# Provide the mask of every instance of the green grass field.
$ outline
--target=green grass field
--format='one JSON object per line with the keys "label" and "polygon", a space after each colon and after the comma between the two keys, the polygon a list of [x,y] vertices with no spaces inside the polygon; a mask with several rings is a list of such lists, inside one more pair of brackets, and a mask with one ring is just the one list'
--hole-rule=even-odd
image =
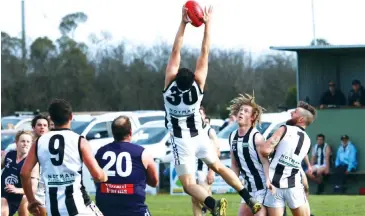
{"label": "green grass field", "polygon": [[[330,196],[320,195],[322,196],[311,195],[310,198],[311,212],[316,216],[360,216],[365,215],[365,196]],[[190,216],[192,215],[190,199],[188,196],[180,196],[160,195],[155,196],[147,196],[147,203],[151,212],[152,216]],[[228,201],[228,209],[227,216],[236,216],[240,202],[240,197],[234,194],[225,195]],[[220,195],[215,195],[215,198],[220,198]],[[289,215],[291,215],[290,211],[288,210]]]}
{"label": "green grass field", "polygon": [[[365,196],[330,196],[320,195],[322,196],[311,195],[309,199],[312,213],[316,216],[358,216],[365,215]],[[147,197],[147,202],[152,215],[155,216],[191,216],[192,214],[190,200],[189,196],[179,196],[161,195],[156,196],[151,196]],[[228,209],[227,216],[237,216],[238,208],[240,204],[240,197],[234,194],[225,195],[228,201]],[[215,195],[214,198],[220,198],[220,195]],[[290,210],[288,210],[289,215],[291,215]]]}

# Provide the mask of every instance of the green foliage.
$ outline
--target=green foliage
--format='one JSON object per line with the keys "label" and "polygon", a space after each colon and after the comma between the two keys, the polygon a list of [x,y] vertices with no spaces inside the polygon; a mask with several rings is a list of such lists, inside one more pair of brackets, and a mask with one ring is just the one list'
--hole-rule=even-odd
{"label": "green foliage", "polygon": [[319,39],[312,40],[310,44],[312,46],[326,46],[331,45],[327,40],[322,38],[317,38]]}
{"label": "green foliage", "polygon": [[289,108],[291,108],[296,107],[297,103],[297,87],[295,86],[291,86],[293,87],[288,88],[285,101],[285,105]]}
{"label": "green foliage", "polygon": [[61,33],[63,36],[68,35],[71,33],[73,35],[75,31],[79,24],[86,22],[88,18],[86,14],[82,12],[77,12],[75,13],[69,14],[62,18],[61,22],[59,25],[59,29]]}
{"label": "green foliage", "polygon": [[[138,46],[127,51],[125,42],[112,46],[105,43],[111,36],[103,31],[100,37],[94,34],[90,37],[92,49],[72,37],[79,24],[87,21],[87,15],[81,12],[68,15],[63,18],[59,26],[62,36],[54,41],[46,37],[40,37],[35,39],[29,48],[30,54],[26,60],[26,73],[22,66],[20,39],[2,32],[2,77],[2,99],[2,114],[8,114],[16,110],[33,109],[46,110],[49,102],[56,97],[60,97],[70,101],[76,111],[114,111],[148,109],[163,109],[163,102],[161,92],[164,85],[164,74],[172,47],[164,42],[157,43],[151,47]],[[295,86],[294,57],[286,55],[264,55],[254,61],[250,54],[244,50],[234,50],[212,49],[210,53],[209,73],[204,91],[205,95],[203,102],[209,116],[228,117],[227,107],[230,100],[240,93],[251,93],[255,91],[256,100],[269,111],[277,110],[277,104],[285,104],[288,86]],[[194,69],[200,50],[184,47],[181,54],[182,58],[181,66]]]}

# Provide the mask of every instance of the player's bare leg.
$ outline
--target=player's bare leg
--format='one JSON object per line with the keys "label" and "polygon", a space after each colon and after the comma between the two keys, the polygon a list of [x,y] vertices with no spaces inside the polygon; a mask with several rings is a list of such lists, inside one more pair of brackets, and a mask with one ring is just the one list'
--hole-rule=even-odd
{"label": "player's bare leg", "polygon": [[23,196],[23,197],[18,209],[18,215],[21,216],[29,216],[29,213],[27,208],[28,206],[28,202],[26,196]]}
{"label": "player's bare leg", "polygon": [[195,179],[193,175],[191,174],[185,174],[178,177],[183,186],[184,191],[188,194],[193,197],[201,203],[203,203],[211,210],[213,215],[220,216],[225,216],[226,214],[226,209],[227,203],[226,199],[222,198],[221,200],[217,201],[209,195],[209,192],[202,186],[197,184]]}
{"label": "player's bare leg", "polygon": [[293,215],[294,216],[310,216],[309,205],[307,204],[308,202],[307,203],[295,209],[291,209],[291,211]]}
{"label": "player's bare leg", "polygon": [[283,216],[285,209],[284,207],[280,207],[276,208],[267,207],[267,211],[269,216]]}
{"label": "player's bare leg", "polygon": [[9,214],[9,208],[8,204],[7,199],[3,198],[1,198],[1,216],[8,216]]}
{"label": "player's bare leg", "polygon": [[250,208],[247,204],[243,203],[240,206],[239,213],[238,211],[238,216],[266,216],[267,214],[266,207],[263,206],[261,210],[258,213],[254,214],[252,213]]}
{"label": "player's bare leg", "polygon": [[193,197],[191,198],[192,200],[192,205],[193,215],[196,216],[202,216],[202,213],[201,206],[200,202]]}
{"label": "player's bare leg", "polygon": [[[204,208],[205,208],[204,204],[201,204],[198,200],[193,197],[192,196],[192,201],[193,215],[196,216],[202,216],[203,211],[202,209],[202,205],[203,207]],[[208,193],[210,195],[212,195],[211,190],[211,186],[209,185],[205,182],[201,184],[198,184],[203,187]]]}
{"label": "player's bare leg", "polygon": [[261,210],[262,206],[262,205],[254,199],[244,187],[241,181],[237,175],[230,169],[223,164],[220,160],[215,160],[217,161],[211,164],[207,164],[209,168],[220,175],[225,181],[228,184],[236,190],[241,196],[245,201],[247,204],[251,209],[253,214],[255,214]]}

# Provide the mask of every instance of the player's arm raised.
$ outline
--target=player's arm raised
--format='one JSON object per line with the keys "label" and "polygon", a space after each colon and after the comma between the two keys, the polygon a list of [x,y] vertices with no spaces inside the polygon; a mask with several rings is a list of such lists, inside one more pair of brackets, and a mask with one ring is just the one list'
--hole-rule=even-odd
{"label": "player's arm raised", "polygon": [[286,132],[286,127],[287,126],[283,125],[265,142],[265,145],[264,145],[260,148],[259,149],[260,154],[264,157],[268,157],[270,154],[275,148],[279,143],[285,134]]}
{"label": "player's arm raised", "polygon": [[108,178],[108,177],[102,169],[98,164],[93,154],[89,143],[83,138],[81,138],[80,144],[80,148],[83,161],[90,172],[91,176],[93,177],[95,181],[100,182],[106,182]]}
{"label": "player's arm raised", "polygon": [[186,26],[188,22],[187,17],[187,10],[184,6],[182,12],[182,19],[177,33],[175,37],[175,40],[173,46],[171,55],[167,65],[165,76],[165,84],[164,89],[166,89],[173,79],[175,79],[177,73],[180,65],[181,56],[180,52],[182,47],[184,34]]}
{"label": "player's arm raised", "polygon": [[153,159],[152,155],[145,151],[143,151],[142,156],[142,161],[145,168],[147,172],[147,184],[152,187],[156,187],[158,184],[158,173],[156,167],[156,165]]}
{"label": "player's arm raised", "polygon": [[195,79],[199,86],[201,90],[203,90],[205,85],[206,79],[208,72],[208,60],[210,48],[211,35],[210,37],[211,31],[211,22],[212,6],[210,6],[209,9],[205,8],[204,21],[205,25],[203,41],[202,42],[201,53],[197,61],[197,63],[195,73]]}

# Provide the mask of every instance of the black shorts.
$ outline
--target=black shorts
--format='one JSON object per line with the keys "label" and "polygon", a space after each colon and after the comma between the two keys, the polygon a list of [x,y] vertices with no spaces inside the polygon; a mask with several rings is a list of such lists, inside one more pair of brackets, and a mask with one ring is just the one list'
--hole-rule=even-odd
{"label": "black shorts", "polygon": [[6,192],[3,193],[3,189],[2,192],[1,197],[6,199],[8,203],[9,211],[9,216],[13,216],[18,210],[19,207],[22,200],[23,195],[14,194],[10,194]]}

